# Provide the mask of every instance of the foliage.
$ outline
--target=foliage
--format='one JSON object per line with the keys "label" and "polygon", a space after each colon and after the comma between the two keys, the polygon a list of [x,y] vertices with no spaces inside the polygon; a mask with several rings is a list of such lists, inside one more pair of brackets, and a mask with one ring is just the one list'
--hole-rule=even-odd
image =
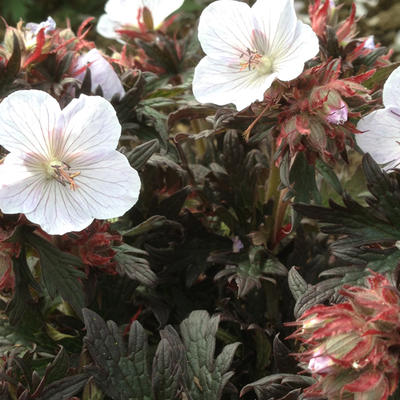
{"label": "foliage", "polygon": [[[51,94],[64,107],[81,94],[104,96],[93,70],[87,67],[81,80],[76,68],[80,57],[94,47],[104,50],[104,56],[123,86],[126,95],[115,95],[110,99],[122,128],[118,149],[140,174],[142,187],[138,201],[125,215],[109,221],[96,220],[83,231],[51,236],[21,215],[0,215],[0,399],[37,400],[173,400],[304,399],[317,377],[302,373],[293,353],[304,354],[298,342],[284,340],[293,330],[287,325],[317,305],[323,308],[343,301],[343,285],[362,286],[370,273],[380,273],[396,281],[400,257],[400,171],[384,172],[369,155],[361,156],[355,142],[358,120],[380,106],[383,83],[398,64],[391,62],[391,51],[381,46],[366,48],[353,11],[345,6],[332,12],[330,1],[310,1],[311,24],[320,39],[320,54],[308,62],[301,76],[289,82],[275,81],[262,100],[239,112],[229,105],[198,104],[191,91],[193,72],[202,55],[197,36],[196,21],[209,0],[186,0],[181,12],[158,31],[123,30],[124,44],[99,37],[88,14],[99,17],[105,2],[73,0],[67,4],[25,0],[0,6],[8,22],[0,48],[0,101],[18,89],[39,89]],[[49,14],[54,16],[59,27],[51,34],[40,31],[32,41],[23,22],[17,23],[18,18],[38,22]],[[65,27],[64,16],[71,16],[71,27]],[[7,149],[0,147],[1,157],[7,157]],[[349,114],[342,122],[343,108]]]}

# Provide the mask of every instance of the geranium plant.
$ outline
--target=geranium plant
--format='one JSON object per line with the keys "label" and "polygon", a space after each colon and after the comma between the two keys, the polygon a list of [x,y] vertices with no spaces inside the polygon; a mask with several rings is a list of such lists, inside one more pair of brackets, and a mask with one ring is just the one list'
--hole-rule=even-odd
{"label": "geranium plant", "polygon": [[[0,61],[0,400],[303,400],[386,400],[398,398],[400,338],[398,272],[400,263],[399,76],[396,47],[391,48],[390,39],[400,27],[384,34],[397,20],[389,2],[357,6],[328,0],[295,1],[249,0],[133,0],[38,2],[25,1],[0,3],[1,24]],[[374,24],[385,19],[380,29]]]}

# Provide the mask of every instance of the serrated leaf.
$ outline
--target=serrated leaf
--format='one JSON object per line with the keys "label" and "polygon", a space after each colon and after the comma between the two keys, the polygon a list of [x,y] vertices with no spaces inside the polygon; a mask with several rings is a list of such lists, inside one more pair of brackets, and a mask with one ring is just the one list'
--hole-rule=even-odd
{"label": "serrated leaf", "polygon": [[296,302],[294,310],[294,315],[296,319],[300,317],[305,311],[317,304],[322,304],[335,294],[338,288],[342,286],[340,278],[333,278],[320,282],[318,285],[310,286],[307,290]]}
{"label": "serrated leaf", "polygon": [[134,169],[140,170],[146,163],[153,154],[159,152],[160,148],[159,142],[156,138],[140,145],[136,147],[126,155],[131,164]]}
{"label": "serrated leaf", "polygon": [[72,306],[77,315],[82,316],[81,311],[84,305],[84,294],[81,279],[85,278],[85,273],[75,268],[82,264],[81,260],[77,257],[71,254],[63,252],[56,248],[49,242],[33,233],[26,234],[26,241],[38,251],[39,255],[42,274],[41,273],[42,280],[51,298],[53,298],[59,295]]}
{"label": "serrated leaf", "polygon": [[148,371],[147,352],[147,337],[142,326],[136,321],[132,324],[129,335],[129,342],[127,350],[117,326],[112,320],[107,323],[98,315],[92,311],[84,308],[83,315],[87,333],[84,340],[93,359],[96,367],[94,375],[96,382],[103,391],[114,400],[124,400],[128,399],[137,400],[151,400],[151,384]]}
{"label": "serrated leaf", "polygon": [[169,137],[166,120],[166,116],[154,108],[147,105],[140,104],[142,105],[137,109],[137,115],[140,120],[144,119],[158,132],[161,143],[165,149],[168,148],[168,141]]}
{"label": "serrated leaf", "polygon": [[36,398],[39,400],[69,400],[73,396],[79,393],[85,385],[89,377],[87,374],[80,374],[78,375],[70,376],[56,381],[45,387],[45,388],[39,397]]}
{"label": "serrated leaf", "polygon": [[152,377],[152,385],[154,400],[168,400],[176,398],[179,388],[184,385],[184,373],[186,373],[186,359],[184,347],[176,331],[171,326],[167,326],[164,330],[160,332],[162,338],[157,348],[155,356],[153,360]]}
{"label": "serrated leaf", "polygon": [[299,393],[304,388],[310,386],[315,382],[313,378],[294,374],[273,374],[260,379],[245,386],[240,393],[240,397],[253,390],[256,393],[258,400],[285,399],[287,394],[293,390],[298,390]]}
{"label": "serrated leaf", "polygon": [[66,376],[70,365],[68,353],[66,352],[62,346],[54,359],[48,366],[45,373],[47,385]]}
{"label": "serrated leaf", "polygon": [[188,386],[189,392],[193,400],[220,400],[223,390],[233,373],[234,372],[226,372],[229,367],[228,362],[232,360],[233,355],[237,348],[238,343],[231,344],[227,349],[222,351],[220,360],[214,360],[214,356],[216,341],[215,336],[218,328],[219,320],[218,316],[210,317],[205,310],[193,311],[180,325],[180,330],[187,353],[188,365]]}
{"label": "serrated leaf", "polygon": [[136,280],[143,284],[143,285],[151,287],[156,285],[158,280],[156,274],[151,270],[150,265],[147,259],[134,255],[136,254],[143,255],[147,255],[147,253],[140,249],[135,248],[124,243],[122,246],[114,247],[115,253],[114,258],[117,264],[117,272],[122,276],[126,275],[131,279]]}
{"label": "serrated leaf", "polygon": [[400,239],[400,177],[397,172],[389,175],[380,168],[368,154],[363,157],[363,168],[368,188],[373,196],[366,199],[367,207],[361,205],[345,194],[343,198],[344,207],[330,201],[330,208],[300,204],[294,205],[294,209],[306,216],[327,224],[322,226],[321,230],[330,234],[342,235],[342,237],[331,245],[332,254],[350,264],[366,264],[364,252],[379,254],[381,252],[374,247],[368,250],[367,245],[374,245],[378,243],[393,243]]}
{"label": "serrated leaf", "polygon": [[288,276],[288,280],[289,288],[292,294],[296,301],[307,291],[308,285],[307,283],[302,277],[297,270],[296,267],[292,267],[289,271]]}

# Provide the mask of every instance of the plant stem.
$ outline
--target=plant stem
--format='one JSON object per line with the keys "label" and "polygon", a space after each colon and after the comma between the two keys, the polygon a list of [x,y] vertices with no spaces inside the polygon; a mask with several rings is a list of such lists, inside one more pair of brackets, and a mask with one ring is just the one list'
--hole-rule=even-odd
{"label": "plant stem", "polygon": [[270,163],[270,168],[269,172],[267,190],[266,192],[265,203],[272,201],[273,203],[273,208],[272,215],[268,217],[267,222],[268,223],[267,228],[268,235],[267,242],[270,246],[274,243],[275,239],[274,232],[275,221],[280,197],[280,192],[278,189],[280,182],[280,172],[278,167],[276,167],[274,159],[275,149],[275,143],[273,142],[271,146]]}

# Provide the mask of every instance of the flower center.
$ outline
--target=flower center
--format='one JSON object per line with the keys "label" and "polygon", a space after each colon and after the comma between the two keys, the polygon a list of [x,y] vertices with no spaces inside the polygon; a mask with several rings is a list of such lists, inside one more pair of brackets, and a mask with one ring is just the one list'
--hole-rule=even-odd
{"label": "flower center", "polygon": [[243,71],[247,69],[250,71],[255,70],[261,75],[268,74],[272,72],[273,63],[270,57],[261,54],[254,50],[247,48],[246,52],[242,52],[240,56],[240,71]]}
{"label": "flower center", "polygon": [[47,173],[49,177],[53,178],[64,186],[68,184],[70,185],[70,189],[74,191],[77,188],[74,178],[81,174],[78,170],[78,172],[70,173],[69,171],[71,167],[67,163],[63,161],[53,160],[48,165]]}

